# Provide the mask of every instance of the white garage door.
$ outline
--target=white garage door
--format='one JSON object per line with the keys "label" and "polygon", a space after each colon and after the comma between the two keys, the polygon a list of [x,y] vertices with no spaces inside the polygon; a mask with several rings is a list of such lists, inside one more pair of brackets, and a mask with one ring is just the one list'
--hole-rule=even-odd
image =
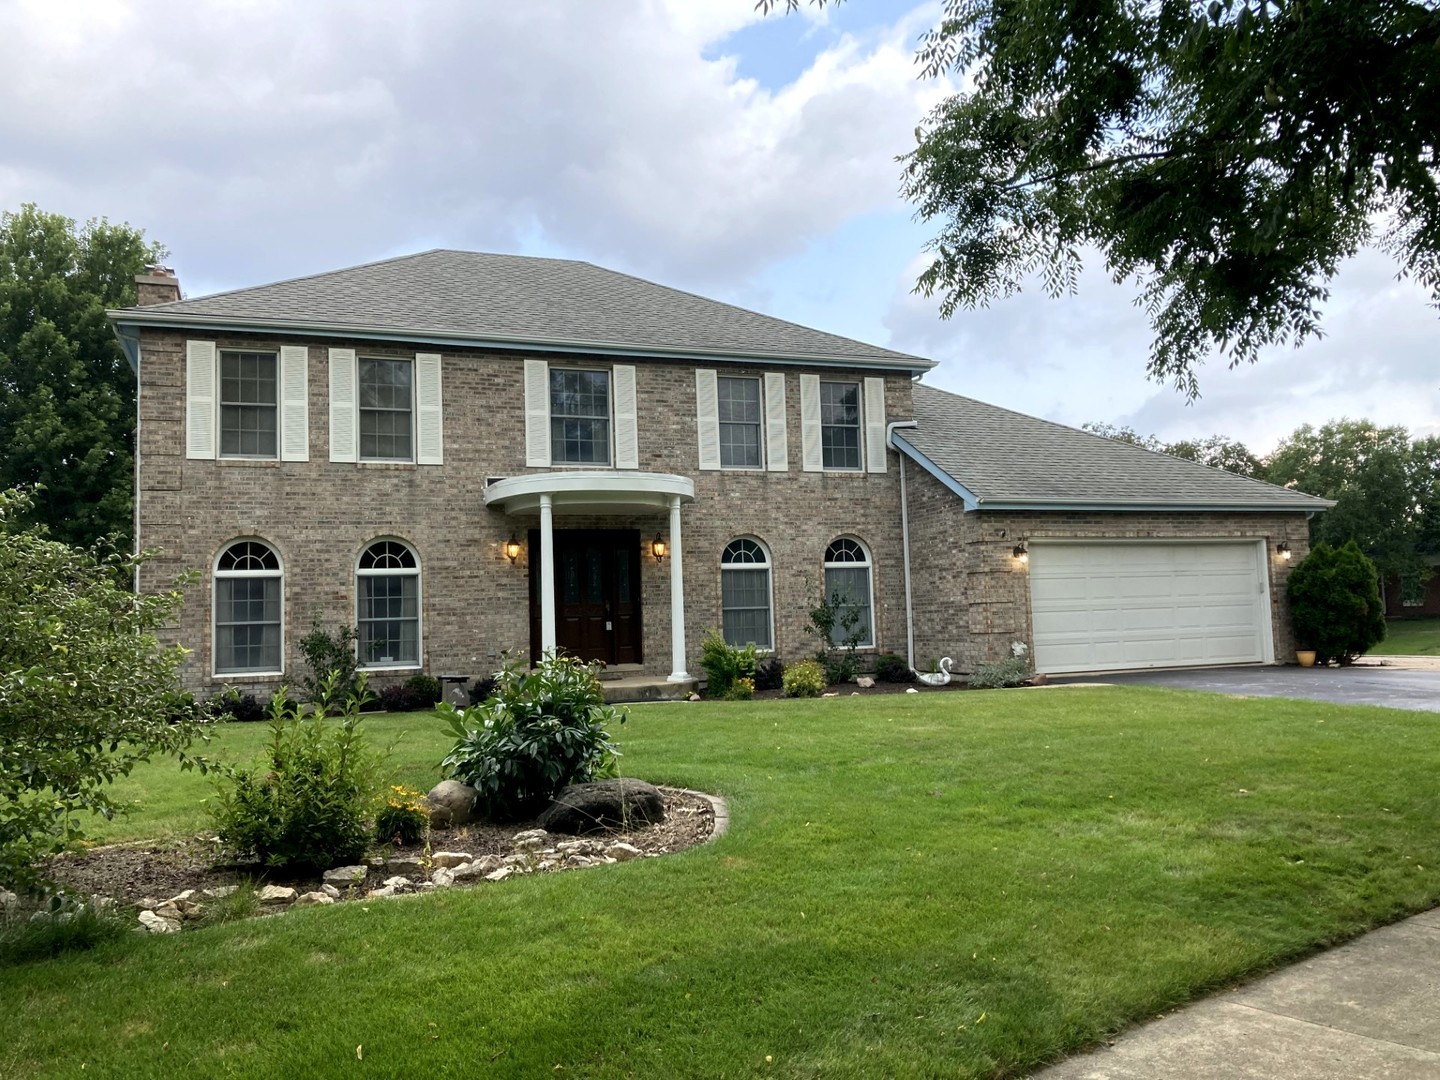
{"label": "white garage door", "polygon": [[1272,657],[1263,542],[1172,543],[1148,542],[1047,543],[1031,541],[1029,567],[1036,671],[1055,673],[1269,661]]}

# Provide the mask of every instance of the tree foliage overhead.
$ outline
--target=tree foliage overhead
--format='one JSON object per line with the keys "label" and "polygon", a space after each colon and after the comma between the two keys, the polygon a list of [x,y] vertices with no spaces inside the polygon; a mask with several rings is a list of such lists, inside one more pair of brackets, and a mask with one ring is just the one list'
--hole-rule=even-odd
{"label": "tree foliage overhead", "polygon": [[941,21],[921,39],[919,59],[926,75],[956,74],[967,88],[940,104],[917,130],[917,147],[904,157],[902,191],[939,230],[918,288],[941,296],[943,315],[1012,294],[1037,273],[1053,295],[1075,290],[1085,248],[1100,249],[1115,280],[1136,279],[1154,331],[1149,373],[1196,395],[1195,366],[1213,352],[1227,353],[1231,364],[1254,361],[1265,344],[1298,343],[1320,332],[1319,307],[1341,260],[1377,241],[1440,302],[1440,9],[1427,0],[945,0]]}
{"label": "tree foliage overhead", "polygon": [[1140,446],[1147,449],[1186,459],[1209,467],[1221,469],[1255,479],[1264,479],[1265,465],[1241,442],[1223,435],[1166,443],[1153,435],[1141,435],[1129,426],[1120,426],[1099,422],[1085,422],[1081,427],[1090,433]]}
{"label": "tree foliage overhead", "polygon": [[136,298],[135,276],[164,255],[163,248],[145,241],[139,230],[98,219],[79,227],[73,220],[26,205],[18,213],[0,212],[0,487],[42,485],[29,512],[63,542],[87,545],[112,533],[128,539],[132,528],[133,438],[135,419],[135,380],[105,317],[105,308],[134,305]]}

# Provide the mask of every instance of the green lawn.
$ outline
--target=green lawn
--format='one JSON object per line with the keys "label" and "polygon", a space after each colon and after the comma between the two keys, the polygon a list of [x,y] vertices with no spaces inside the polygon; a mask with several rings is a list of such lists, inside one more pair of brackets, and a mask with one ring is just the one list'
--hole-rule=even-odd
{"label": "green lawn", "polygon": [[1420,618],[1389,620],[1387,628],[1386,641],[1368,651],[1370,655],[1440,655],[1440,617],[1424,617]]}
{"label": "green lawn", "polygon": [[[663,859],[514,880],[470,891],[315,909],[160,938],[129,937],[91,952],[0,970],[0,1076],[223,1076],[1010,1077],[1171,1006],[1440,900],[1440,725],[1432,714],[1121,687],[639,707],[622,733],[628,774],[725,793],[733,811],[732,833],[711,845]],[[411,781],[440,746],[436,734],[415,732],[400,751]],[[184,830],[196,821],[171,795],[146,804],[153,826]],[[191,781],[155,770],[141,778],[147,791]],[[225,741],[249,742],[259,729],[229,729]]]}

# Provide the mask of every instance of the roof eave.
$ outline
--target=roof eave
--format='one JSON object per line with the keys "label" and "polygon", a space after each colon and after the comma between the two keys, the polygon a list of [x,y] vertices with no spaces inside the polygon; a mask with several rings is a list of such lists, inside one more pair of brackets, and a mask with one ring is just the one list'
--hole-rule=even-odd
{"label": "roof eave", "polygon": [[974,509],[1009,511],[1148,511],[1155,512],[1314,513],[1334,506],[1334,501],[1319,499],[1304,502],[1244,503],[1199,500],[1182,502],[1117,500],[982,498]]}
{"label": "roof eave", "polygon": [[889,357],[850,357],[816,353],[772,352],[756,350],[707,350],[660,346],[639,346],[616,342],[520,337],[481,337],[431,328],[395,329],[354,324],[224,317],[131,308],[107,310],[106,315],[118,329],[146,327],[248,333],[296,333],[327,337],[341,337],[484,348],[597,354],[654,359],[717,361],[753,361],[790,366],[817,366],[894,370],[918,376],[936,367],[938,362],[899,354]]}

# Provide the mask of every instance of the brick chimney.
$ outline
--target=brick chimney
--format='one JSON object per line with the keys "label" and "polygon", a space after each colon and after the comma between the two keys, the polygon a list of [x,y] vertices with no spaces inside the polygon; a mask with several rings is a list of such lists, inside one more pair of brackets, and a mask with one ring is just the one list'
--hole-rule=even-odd
{"label": "brick chimney", "polygon": [[171,268],[160,265],[146,266],[145,272],[136,276],[137,294],[137,307],[171,302],[181,300],[181,294],[178,279]]}

